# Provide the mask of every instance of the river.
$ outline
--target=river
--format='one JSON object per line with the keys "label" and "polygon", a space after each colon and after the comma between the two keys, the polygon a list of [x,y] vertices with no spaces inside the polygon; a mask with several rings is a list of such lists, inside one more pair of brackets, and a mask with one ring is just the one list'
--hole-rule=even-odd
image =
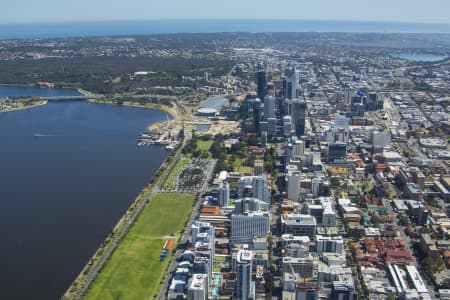
{"label": "river", "polygon": [[[46,105],[14,112],[0,113],[0,266],[0,287],[3,299],[59,299],[112,228],[167,156],[166,150],[160,146],[137,147],[136,137],[151,123],[166,119],[166,114],[159,111],[141,108],[96,104],[80,101],[67,102],[50,102]],[[0,86],[0,97],[11,95],[34,95],[38,93],[48,93],[52,96],[78,94],[74,90]]]}
{"label": "river", "polygon": [[403,54],[398,54],[393,56],[396,57],[414,62],[434,62],[443,60],[447,58],[447,56],[443,55],[432,54],[420,53],[401,53]]}

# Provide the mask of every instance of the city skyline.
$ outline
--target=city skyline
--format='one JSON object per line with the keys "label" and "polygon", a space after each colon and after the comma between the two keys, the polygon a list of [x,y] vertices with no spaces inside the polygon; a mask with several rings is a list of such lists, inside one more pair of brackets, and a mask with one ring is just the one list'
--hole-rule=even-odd
{"label": "city skyline", "polygon": [[140,0],[125,3],[117,0],[108,1],[104,0],[94,1],[81,0],[76,2],[45,0],[37,2],[26,0],[12,1],[8,0],[3,6],[0,16],[2,24],[54,22],[114,21],[135,20],[207,19],[259,19],[353,21],[420,23],[450,23],[450,18],[447,13],[450,9],[450,2],[442,0],[432,2],[399,0],[394,2],[385,0],[375,2],[366,0],[347,0],[344,6],[341,2],[328,0],[310,1],[296,1],[292,0],[284,1],[283,5],[276,5],[272,2],[267,0],[253,1],[243,1],[232,0],[225,2],[215,2],[200,0],[195,3],[176,0],[172,0],[161,2],[152,2]]}

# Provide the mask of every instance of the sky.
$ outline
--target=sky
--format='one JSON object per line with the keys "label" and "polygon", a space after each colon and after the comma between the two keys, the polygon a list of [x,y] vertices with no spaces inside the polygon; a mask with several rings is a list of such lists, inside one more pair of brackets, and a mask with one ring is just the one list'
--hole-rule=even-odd
{"label": "sky", "polygon": [[0,0],[0,23],[66,22],[75,21],[137,20],[166,19],[289,19],[371,21],[394,22],[450,23],[450,0],[312,0],[308,1],[298,0],[137,0]]}

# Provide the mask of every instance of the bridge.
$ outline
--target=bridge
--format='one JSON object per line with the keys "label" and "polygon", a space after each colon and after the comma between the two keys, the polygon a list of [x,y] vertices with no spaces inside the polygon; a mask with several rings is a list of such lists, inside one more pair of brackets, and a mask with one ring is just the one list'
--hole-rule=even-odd
{"label": "bridge", "polygon": [[[23,101],[30,100],[43,99],[50,101],[73,101],[91,99],[105,99],[105,95],[73,95],[71,96],[48,96],[50,97],[42,96],[38,96],[20,97],[17,99]],[[177,100],[180,98],[177,96],[166,95],[150,94],[137,95],[129,94],[116,94],[111,96],[112,98],[121,97],[128,99],[132,99],[149,98],[153,97],[154,98],[162,98],[170,100]],[[0,97],[0,102],[7,98]]]}
{"label": "bridge", "polygon": [[[137,95],[129,94],[115,94],[110,97],[114,98],[118,98],[122,97],[125,99],[130,99],[151,98],[162,98],[170,100],[177,100],[180,98],[177,96],[166,95],[150,94]],[[42,98],[51,101],[63,101],[68,100],[66,101],[75,100],[96,99],[105,99],[105,95],[88,95],[90,96],[82,95],[78,95],[74,96],[60,96],[44,97],[40,97]]]}
{"label": "bridge", "polygon": [[92,95],[88,96],[84,95],[77,95],[73,96],[58,96],[44,97],[40,97],[49,101],[73,101],[78,100],[93,99],[97,99],[104,98],[104,96],[100,95]]}

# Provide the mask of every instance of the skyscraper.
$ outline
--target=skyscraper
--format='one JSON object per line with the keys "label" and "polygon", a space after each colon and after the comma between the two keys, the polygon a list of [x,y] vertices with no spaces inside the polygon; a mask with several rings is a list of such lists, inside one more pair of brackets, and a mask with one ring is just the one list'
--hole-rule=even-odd
{"label": "skyscraper", "polygon": [[240,215],[234,214],[231,217],[231,236],[230,240],[231,244],[242,244],[251,243],[255,237],[266,237],[270,229],[269,226],[269,214],[260,212],[251,212],[253,213],[239,214]]}
{"label": "skyscraper", "polygon": [[218,192],[218,198],[219,206],[222,207],[228,206],[228,204],[230,196],[230,190],[229,183],[225,181],[220,185]]}
{"label": "skyscraper", "polygon": [[267,180],[264,176],[255,176],[253,177],[252,186],[252,193],[253,197],[254,197],[268,203],[270,202],[270,189]]}
{"label": "skyscraper", "polygon": [[290,199],[297,202],[300,194],[300,172],[296,171],[298,172],[292,172],[294,173],[288,175],[288,199]]}
{"label": "skyscraper", "polygon": [[291,135],[292,129],[292,120],[291,116],[284,116],[283,119],[283,133],[284,137],[289,137]]}
{"label": "skyscraper", "polygon": [[328,163],[332,163],[336,161],[345,161],[347,153],[346,152],[346,144],[341,142],[337,142],[335,143],[330,143],[328,146]]}
{"label": "skyscraper", "polygon": [[237,255],[237,276],[235,292],[235,299],[245,300],[249,299],[251,284],[252,259],[252,251],[244,250],[240,250]]}
{"label": "skyscraper", "polygon": [[287,70],[286,72],[285,87],[285,98],[289,99],[293,99],[297,98],[297,92],[299,80],[299,75],[298,71],[294,68],[291,70]]}
{"label": "skyscraper", "polygon": [[260,99],[256,98],[253,104],[253,115],[254,127],[254,131],[257,133],[259,133],[260,129],[261,113],[261,103]]}
{"label": "skyscraper", "polygon": [[276,114],[275,113],[275,101],[273,97],[269,96],[268,96],[264,98],[264,118],[266,121],[271,118],[275,118]]}
{"label": "skyscraper", "polygon": [[291,117],[291,120],[295,128],[295,133],[297,137],[301,137],[305,132],[305,126],[307,110],[306,102],[304,100],[296,99],[292,99],[294,100],[289,100],[287,101],[288,113]]}
{"label": "skyscraper", "polygon": [[258,71],[257,76],[257,97],[262,100],[264,100],[266,88],[266,76],[264,71]]}

